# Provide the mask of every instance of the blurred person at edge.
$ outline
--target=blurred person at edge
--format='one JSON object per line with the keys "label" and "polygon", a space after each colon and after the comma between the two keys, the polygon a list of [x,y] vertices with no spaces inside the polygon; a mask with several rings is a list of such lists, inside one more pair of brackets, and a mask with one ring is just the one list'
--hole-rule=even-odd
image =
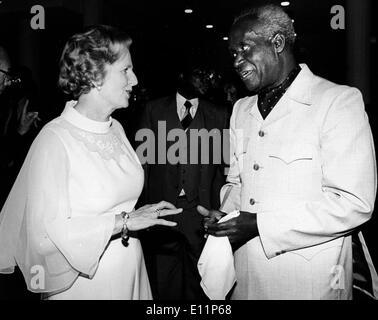
{"label": "blurred person at edge", "polygon": [[2,153],[0,158],[1,174],[1,180],[0,203],[2,205],[6,198],[22,164],[29,148],[37,132],[38,122],[38,112],[28,111],[32,93],[25,90],[26,80],[22,81],[11,68],[11,64],[9,56],[4,48],[0,46],[0,142]]}
{"label": "blurred person at edge", "polygon": [[4,48],[0,46],[0,95],[1,95],[7,87],[11,85],[11,81],[8,76],[9,71],[11,66],[10,61],[8,54]]}
{"label": "blurred person at edge", "polygon": [[120,124],[110,116],[117,108],[127,108],[131,90],[137,83],[129,49],[132,39],[120,31],[110,26],[94,26],[81,33],[73,35],[66,44],[61,57],[59,83],[64,92],[71,94],[77,101],[68,101],[61,115],[47,124],[34,141],[0,215],[0,272],[10,273],[17,264],[22,271],[29,291],[43,293],[44,299],[152,299],[151,292],[140,241],[135,238],[133,232],[155,225],[173,226],[177,224],[159,217],[182,212],[171,204],[164,201],[133,210],[143,186],[143,169]]}
{"label": "blurred person at edge", "polygon": [[[333,83],[313,74],[305,63],[300,65],[296,62],[292,49],[296,36],[291,18],[280,6],[266,5],[253,8],[243,13],[235,19],[230,31],[229,44],[235,69],[252,95],[236,101],[230,123],[232,159],[226,185],[221,190],[222,205],[218,211],[197,207],[206,218],[205,228],[212,236],[227,236],[234,251],[235,266],[237,282],[231,294],[231,299],[352,299],[353,272],[358,269],[355,260],[358,247],[371,274],[366,278],[373,280],[364,287],[372,289],[370,294],[378,297],[377,276],[359,227],[371,218],[376,194],[376,165],[373,139],[362,96],[358,89]],[[239,216],[222,223],[217,223],[220,216],[239,209]]]}

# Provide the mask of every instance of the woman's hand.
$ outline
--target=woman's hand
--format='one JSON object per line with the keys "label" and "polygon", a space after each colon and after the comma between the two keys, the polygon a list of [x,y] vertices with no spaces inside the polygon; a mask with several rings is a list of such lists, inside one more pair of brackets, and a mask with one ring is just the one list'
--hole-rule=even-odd
{"label": "woman's hand", "polygon": [[182,208],[177,209],[174,205],[166,201],[162,201],[156,204],[149,204],[142,207],[137,210],[131,212],[127,221],[127,226],[128,230],[132,231],[136,231],[144,229],[155,225],[174,226],[178,224],[176,222],[168,221],[160,218],[168,215],[172,215],[177,214],[182,212]]}

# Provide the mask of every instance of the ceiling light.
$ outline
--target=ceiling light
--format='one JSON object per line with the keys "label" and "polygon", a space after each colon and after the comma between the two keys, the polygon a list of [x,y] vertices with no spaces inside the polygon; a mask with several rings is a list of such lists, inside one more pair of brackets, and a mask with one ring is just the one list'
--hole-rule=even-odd
{"label": "ceiling light", "polygon": [[209,24],[207,25],[206,26],[207,29],[212,29],[214,26],[210,24]]}
{"label": "ceiling light", "polygon": [[189,14],[193,12],[193,10],[189,8],[188,8],[184,10],[184,12]]}
{"label": "ceiling light", "polygon": [[281,1],[281,6],[289,6],[290,4],[290,2],[288,1],[283,1],[282,3]]}
{"label": "ceiling light", "polygon": [[226,35],[224,38],[223,36],[223,40],[227,41],[229,39]]}

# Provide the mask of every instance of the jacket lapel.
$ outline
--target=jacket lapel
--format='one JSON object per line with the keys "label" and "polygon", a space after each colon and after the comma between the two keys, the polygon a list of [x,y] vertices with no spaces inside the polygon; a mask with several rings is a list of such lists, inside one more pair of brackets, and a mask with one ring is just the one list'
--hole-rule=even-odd
{"label": "jacket lapel", "polygon": [[[207,108],[207,103],[205,102],[201,99],[199,99],[199,103],[197,111],[194,120],[199,120],[195,124],[200,126],[199,129],[202,128],[206,128],[204,129],[210,130],[216,127],[215,119],[215,115]],[[198,119],[195,118],[199,117],[198,118]]]}
{"label": "jacket lapel", "polygon": [[262,117],[257,105],[258,98],[256,94],[255,96],[252,97],[251,108],[249,113],[254,119],[260,123],[261,123],[265,120]]}
{"label": "jacket lapel", "polygon": [[169,132],[169,130],[177,128],[181,128],[181,124],[177,113],[177,106],[176,97],[173,95],[172,97],[171,95],[167,101],[169,103],[165,109],[165,113],[163,117],[161,118],[166,119],[166,124],[167,132]]}
{"label": "jacket lapel", "polygon": [[264,125],[264,127],[267,127],[272,124],[280,120],[290,114],[291,110],[291,108],[289,108],[290,100],[287,96],[286,92],[283,97],[279,100],[277,104],[269,114],[265,120]]}
{"label": "jacket lapel", "polygon": [[[314,76],[307,66],[304,64],[300,64],[302,69],[287,91],[279,101],[270,113],[265,120],[264,127],[266,127],[282,119],[290,114],[296,107],[306,105],[308,106],[312,104],[312,96],[311,89],[313,81]],[[259,113],[257,106],[256,107],[256,108]]]}

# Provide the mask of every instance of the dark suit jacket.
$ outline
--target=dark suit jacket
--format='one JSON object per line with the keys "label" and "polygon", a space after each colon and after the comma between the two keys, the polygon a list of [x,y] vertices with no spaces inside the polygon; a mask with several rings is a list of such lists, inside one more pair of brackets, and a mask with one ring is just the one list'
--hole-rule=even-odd
{"label": "dark suit jacket", "polygon": [[[181,190],[178,179],[179,175],[179,165],[170,163],[167,159],[166,164],[158,164],[157,162],[160,151],[160,159],[164,152],[166,156],[169,149],[176,141],[167,141],[166,135],[162,135],[165,139],[166,143],[158,138],[159,121],[164,121],[160,123],[160,130],[164,125],[167,136],[171,129],[182,128],[181,123],[177,114],[176,95],[172,95],[149,102],[146,107],[140,128],[146,128],[151,129],[154,135],[155,155],[155,163],[148,163],[144,164],[145,172],[146,173],[145,180],[144,198],[147,203],[154,203],[165,200],[175,204],[178,196]],[[219,208],[219,193],[225,179],[223,174],[224,166],[223,155],[222,151],[223,141],[216,143],[210,138],[209,163],[201,163],[201,140],[199,140],[198,149],[198,159],[197,164],[191,164],[188,156],[188,160],[191,172],[196,172],[197,182],[196,189],[193,196],[198,196],[200,204],[208,208]],[[218,107],[202,99],[199,99],[199,105],[195,116],[189,129],[193,127],[199,129],[203,128],[209,131],[213,129],[219,129],[221,134],[223,134],[223,129],[227,129],[229,125],[229,120],[226,108]],[[222,155],[222,162],[214,161],[213,154],[214,150]],[[186,192],[187,196],[192,196],[191,192]],[[141,145],[140,140],[137,145]]]}

